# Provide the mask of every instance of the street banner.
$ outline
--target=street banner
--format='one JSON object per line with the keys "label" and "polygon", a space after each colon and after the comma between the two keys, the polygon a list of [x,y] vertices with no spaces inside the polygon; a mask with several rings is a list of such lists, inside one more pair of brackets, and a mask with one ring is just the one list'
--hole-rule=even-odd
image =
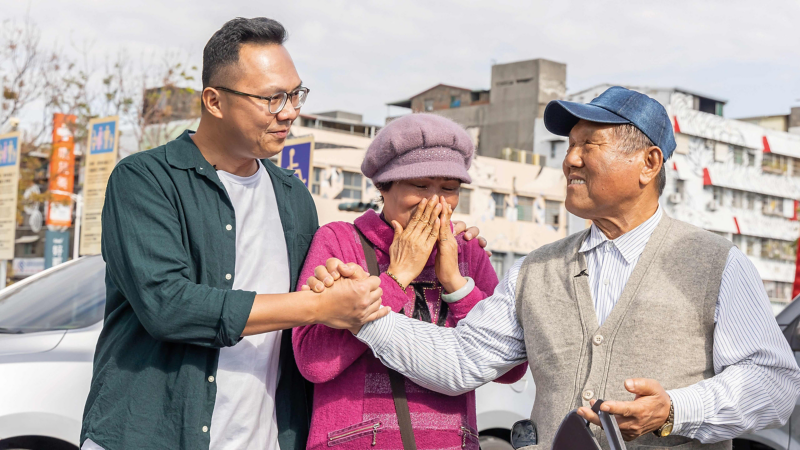
{"label": "street banner", "polygon": [[44,268],[47,269],[58,265],[64,262],[68,258],[69,252],[69,231],[55,231],[48,228],[45,233],[45,257]]}
{"label": "street banner", "polygon": [[14,252],[17,212],[17,202],[19,183],[20,146],[20,132],[0,135],[0,260],[10,260],[14,258]]}
{"label": "street banner", "polygon": [[[53,120],[53,140],[49,174],[49,190],[73,193],[75,156],[74,155],[74,138],[68,124],[74,124],[77,116],[55,113]],[[72,223],[72,200],[70,196],[63,194],[51,194],[51,199],[48,204],[46,223],[47,227],[70,227]]]}
{"label": "street banner", "polygon": [[313,165],[314,141],[313,135],[285,141],[284,149],[280,154],[280,167],[295,171],[295,175],[305,184],[307,188],[310,186],[310,180],[312,175]]}
{"label": "street banner", "polygon": [[119,120],[117,116],[113,116],[91,120],[87,126],[89,132],[86,156],[86,170],[83,193],[83,205],[81,225],[79,255],[92,255],[101,253],[101,215],[104,203],[105,192],[109,177],[116,164],[118,150]]}

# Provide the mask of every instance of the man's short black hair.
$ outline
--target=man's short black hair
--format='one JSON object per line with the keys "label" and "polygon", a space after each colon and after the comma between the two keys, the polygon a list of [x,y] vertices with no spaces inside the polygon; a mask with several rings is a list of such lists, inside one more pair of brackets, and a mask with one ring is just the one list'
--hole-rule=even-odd
{"label": "man's short black hair", "polygon": [[277,21],[263,17],[249,18],[235,18],[225,23],[210,39],[204,48],[203,57],[202,80],[203,88],[210,86],[211,79],[218,74],[220,70],[238,62],[239,56],[239,50],[242,44],[250,43],[259,44],[283,44],[288,37],[285,28]]}

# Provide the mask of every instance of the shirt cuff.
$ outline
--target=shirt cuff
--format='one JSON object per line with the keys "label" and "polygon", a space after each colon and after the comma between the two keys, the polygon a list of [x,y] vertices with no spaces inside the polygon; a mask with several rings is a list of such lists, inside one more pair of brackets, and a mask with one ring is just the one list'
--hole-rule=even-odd
{"label": "shirt cuff", "polygon": [[228,347],[236,345],[242,338],[242,334],[249,319],[256,296],[256,292],[236,290],[227,290],[223,292],[224,298],[222,306],[219,329],[215,341],[215,347]]}
{"label": "shirt cuff", "polygon": [[454,292],[447,294],[442,294],[441,297],[444,302],[449,303],[453,303],[457,301],[461,300],[471,293],[475,287],[475,283],[473,279],[469,277],[465,277],[467,283],[461,288]]}
{"label": "shirt cuff", "polygon": [[701,392],[698,385],[692,385],[688,387],[666,391],[672,401],[674,413],[672,434],[676,434],[691,438],[693,438],[704,421],[704,405]]}
{"label": "shirt cuff", "polygon": [[356,338],[368,345],[372,350],[376,358],[381,353],[383,349],[390,341],[396,325],[397,313],[390,312],[388,315],[372,322],[363,325],[356,335]]}

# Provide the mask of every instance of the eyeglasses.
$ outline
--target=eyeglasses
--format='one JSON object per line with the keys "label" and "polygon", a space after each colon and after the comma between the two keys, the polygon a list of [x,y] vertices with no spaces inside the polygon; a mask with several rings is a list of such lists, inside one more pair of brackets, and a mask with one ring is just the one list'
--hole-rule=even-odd
{"label": "eyeglasses", "polygon": [[280,92],[268,97],[250,94],[223,87],[213,87],[216,89],[237,95],[255,98],[263,101],[267,103],[270,114],[277,114],[282,111],[286,104],[288,99],[291,98],[291,103],[294,109],[298,109],[302,107],[310,90],[305,87],[298,88],[289,93],[285,92]]}

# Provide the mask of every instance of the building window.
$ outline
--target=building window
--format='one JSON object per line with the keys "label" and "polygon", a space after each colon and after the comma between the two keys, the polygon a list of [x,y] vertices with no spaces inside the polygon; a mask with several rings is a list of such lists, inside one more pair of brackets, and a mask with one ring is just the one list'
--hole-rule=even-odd
{"label": "building window", "polygon": [[746,209],[752,210],[755,209],[756,198],[757,196],[756,194],[749,192],[747,193],[746,194],[746,203],[745,205]]}
{"label": "building window", "polygon": [[756,164],[756,150],[752,149],[747,149],[745,153],[746,153],[747,157],[747,166],[755,166]]}
{"label": "building window", "polygon": [[765,238],[761,238],[761,258],[780,261],[795,262],[797,249],[793,241],[787,241]]}
{"label": "building window", "polygon": [[316,195],[320,195],[320,183],[323,169],[315,167],[313,168],[311,184],[311,193]]}
{"label": "building window", "polygon": [[519,221],[533,222],[533,206],[534,198],[521,196],[517,196],[517,217]]}
{"label": "building window", "polygon": [[748,256],[756,256],[756,248],[757,238],[746,236],[744,240],[744,244],[745,248],[741,250]]}
{"label": "building window", "polygon": [[558,229],[559,226],[559,222],[561,206],[561,203],[557,201],[545,200],[545,220],[547,225],[551,225]]}
{"label": "building window", "polygon": [[505,217],[505,201],[506,195],[502,193],[492,192],[492,198],[495,203],[495,217]]}
{"label": "building window", "polygon": [[490,259],[493,267],[497,275],[498,279],[502,279],[505,275],[505,262],[506,254],[503,252],[495,252],[493,251]]}
{"label": "building window", "polygon": [[714,203],[718,206],[723,206],[723,196],[724,192],[723,188],[722,188],[718,186],[714,186],[713,189],[713,199]]}
{"label": "building window", "polygon": [[362,181],[363,177],[360,173],[345,171],[343,171],[343,189],[340,194],[335,198],[340,199],[351,199],[361,201],[362,197]]}
{"label": "building window", "polygon": [[465,214],[470,214],[471,204],[471,189],[461,188],[459,192],[459,202],[455,210],[454,209],[454,213]]}
{"label": "building window", "polygon": [[551,141],[550,144],[550,159],[555,160],[558,144],[559,141]]}
{"label": "building window", "polygon": [[764,280],[763,282],[767,295],[771,301],[775,301],[783,303],[788,302],[792,300],[791,293],[792,295],[792,283]]}
{"label": "building window", "polygon": [[764,153],[762,161],[762,171],[769,173],[778,174],[786,174],[788,171],[789,158],[787,156],[774,154],[775,153]]}
{"label": "building window", "polygon": [[737,146],[731,146],[733,153],[733,158],[734,164],[739,165],[747,165],[746,158],[746,154],[744,148]]}
{"label": "building window", "polygon": [[782,198],[773,197],[765,196],[763,199],[762,212],[764,215],[773,216],[783,216],[783,204],[784,202]]}
{"label": "building window", "polygon": [[425,99],[424,102],[424,110],[427,111],[433,111],[433,99]]}
{"label": "building window", "polygon": [[736,190],[732,191],[732,207],[737,208],[743,208],[744,206],[744,193],[741,191]]}
{"label": "building window", "polygon": [[451,96],[450,103],[450,108],[455,108],[460,107],[461,103],[461,101],[460,96]]}
{"label": "building window", "polygon": [[792,175],[795,177],[800,177],[800,158],[792,158]]}

